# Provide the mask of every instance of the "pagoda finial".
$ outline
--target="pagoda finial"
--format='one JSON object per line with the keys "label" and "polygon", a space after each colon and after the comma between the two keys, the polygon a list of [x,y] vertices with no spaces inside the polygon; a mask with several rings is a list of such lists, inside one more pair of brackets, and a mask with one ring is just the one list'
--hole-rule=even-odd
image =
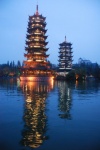
{"label": "pagoda finial", "polygon": [[66,35],[65,37],[65,43],[66,41]]}
{"label": "pagoda finial", "polygon": [[39,15],[38,9],[38,5],[37,3],[36,10],[36,15]]}

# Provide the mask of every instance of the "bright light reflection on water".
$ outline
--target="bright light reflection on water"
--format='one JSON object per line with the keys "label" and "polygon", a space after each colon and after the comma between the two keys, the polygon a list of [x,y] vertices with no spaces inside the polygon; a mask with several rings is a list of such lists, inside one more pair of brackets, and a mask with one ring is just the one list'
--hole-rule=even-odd
{"label": "bright light reflection on water", "polygon": [[44,150],[100,150],[100,83],[95,81],[89,82],[83,82],[79,83],[79,82],[74,83],[60,82],[62,81],[56,82],[50,82],[46,83],[42,82],[27,82],[25,83],[13,80],[3,81],[1,79],[0,84],[0,150],[32,150],[30,149]]}

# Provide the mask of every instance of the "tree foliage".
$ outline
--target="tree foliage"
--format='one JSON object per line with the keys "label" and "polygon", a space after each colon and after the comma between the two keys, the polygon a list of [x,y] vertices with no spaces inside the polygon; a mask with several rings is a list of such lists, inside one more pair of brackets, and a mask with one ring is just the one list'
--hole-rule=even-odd
{"label": "tree foliage", "polygon": [[1,64],[0,67],[0,77],[9,77],[18,76],[20,73],[20,68],[22,67],[20,61],[18,61],[17,66],[14,61],[9,62],[8,60],[7,64]]}

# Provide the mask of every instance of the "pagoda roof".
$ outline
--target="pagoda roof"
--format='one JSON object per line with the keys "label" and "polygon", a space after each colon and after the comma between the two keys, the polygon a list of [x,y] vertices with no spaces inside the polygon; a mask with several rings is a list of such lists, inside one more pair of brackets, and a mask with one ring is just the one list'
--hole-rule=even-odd
{"label": "pagoda roof", "polygon": [[39,47],[41,48],[35,47],[36,48],[32,47],[34,48],[25,47],[26,52],[27,51],[31,51],[31,50],[35,52],[36,52],[40,51],[38,52],[43,51],[47,51],[49,49],[47,48]]}
{"label": "pagoda roof", "polygon": [[66,42],[65,40],[65,42],[58,44],[61,46],[70,46],[73,45],[69,42]]}
{"label": "pagoda roof", "polygon": [[[44,65],[50,64],[46,61],[45,62],[43,61],[40,62],[36,61],[29,61],[25,60],[24,63],[25,64],[28,66],[30,66],[28,68],[30,68],[31,65],[35,64],[34,65],[34,69],[35,67],[37,71],[39,68],[42,70],[42,67],[48,67]],[[32,66],[32,68],[33,68],[33,67]]]}
{"label": "pagoda roof", "polygon": [[45,27],[47,25],[46,22],[41,21],[43,22],[38,22],[38,23],[34,20],[33,19],[30,23],[30,21],[28,22],[28,26],[32,26],[30,25],[35,24],[43,25]]}
{"label": "pagoda roof", "polygon": [[[70,49],[70,50],[74,48],[71,47],[72,44],[71,45],[61,45],[61,47],[59,48],[59,50],[69,50]],[[59,44],[60,45],[60,44]],[[70,47],[69,47],[70,46]]]}
{"label": "pagoda roof", "polygon": [[39,15],[33,14],[35,15],[29,16],[29,19],[36,18],[38,17],[44,20],[47,18],[41,15],[43,14]]}
{"label": "pagoda roof", "polygon": [[72,60],[70,59],[74,56],[69,56],[64,59],[60,57],[59,61],[60,60],[62,62],[66,62],[70,60]]}
{"label": "pagoda roof", "polygon": [[63,55],[62,54],[57,57],[63,58],[63,57],[67,58],[70,57],[74,57],[70,54],[69,56],[69,54]]}
{"label": "pagoda roof", "polygon": [[36,7],[36,12],[33,16],[29,16],[30,19],[34,18],[33,17],[37,18],[38,17],[45,20],[46,18],[47,17],[43,17],[42,14],[40,16],[38,9],[38,4]]}
{"label": "pagoda roof", "polygon": [[68,62],[72,62],[72,59],[71,58],[66,60],[62,60],[59,58],[58,62],[59,60],[59,62],[67,64]]}
{"label": "pagoda roof", "polygon": [[65,41],[59,44],[61,46],[71,46],[72,44],[71,43],[66,41],[66,35],[65,37]]}
{"label": "pagoda roof", "polygon": [[33,31],[37,30],[37,29],[46,33],[47,31],[47,30],[39,26],[38,27],[36,26],[32,28],[27,28],[27,32],[31,33]]}
{"label": "pagoda roof", "polygon": [[33,43],[37,43],[47,45],[48,43],[49,42],[41,41],[42,40],[36,41],[34,39],[31,41],[26,41],[27,46],[28,45]]}
{"label": "pagoda roof", "polygon": [[[31,71],[38,70],[36,71],[41,70],[45,71],[43,70],[47,71],[46,70],[48,71],[52,71],[49,67],[48,69],[49,63],[48,62],[45,64],[48,64],[48,66],[38,66],[37,68],[37,66],[33,68],[34,67],[28,67],[24,66],[22,69],[23,71],[27,71],[28,70],[30,71],[33,70]],[[25,60],[24,62],[26,62]]]}
{"label": "pagoda roof", "polygon": [[31,34],[27,34],[26,37],[28,38],[33,36],[36,37],[42,37],[46,39],[48,36],[42,35],[41,34],[37,35],[33,33]]}
{"label": "pagoda roof", "polygon": [[69,50],[71,51],[63,51],[65,52],[59,51],[59,53],[64,54],[62,53],[66,53],[66,55],[69,53],[73,53],[73,51]]}
{"label": "pagoda roof", "polygon": [[62,69],[59,68],[57,72],[66,72],[67,71],[68,72],[69,70],[70,72],[72,68],[70,67],[66,67],[68,68]]}
{"label": "pagoda roof", "polygon": [[29,53],[28,54],[24,54],[25,57],[30,57],[33,56],[31,57],[37,56],[41,56],[39,57],[43,56],[42,57],[46,58],[50,55],[48,54],[49,55],[43,54],[37,54],[31,53],[33,54]]}

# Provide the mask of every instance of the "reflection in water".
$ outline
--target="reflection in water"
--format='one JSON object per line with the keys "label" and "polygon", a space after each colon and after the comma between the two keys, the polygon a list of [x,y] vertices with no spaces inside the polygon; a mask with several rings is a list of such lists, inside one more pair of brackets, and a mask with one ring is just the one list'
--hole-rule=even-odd
{"label": "reflection in water", "polygon": [[60,118],[64,118],[71,119],[70,111],[71,103],[71,90],[66,82],[60,82],[59,80],[58,85],[59,93],[58,91],[59,99],[59,103],[58,105],[60,112],[61,110],[61,114],[59,114]]}
{"label": "reflection in water", "polygon": [[[25,83],[19,82],[17,85],[19,88],[16,87],[16,81],[12,79],[10,80],[1,80],[0,83],[0,150],[26,150],[33,149],[36,147],[40,147],[36,149],[47,150],[67,150],[65,149],[71,150],[75,149],[80,150],[100,150],[100,91],[100,82],[95,81],[91,82],[78,82],[75,84],[63,82],[59,82],[55,82],[55,87],[53,91],[49,92],[53,87],[51,83],[39,83],[31,82]],[[64,119],[60,119],[60,117],[69,119],[73,117],[71,121]],[[48,108],[50,112],[45,112],[46,108]],[[46,136],[49,135],[49,140],[45,141],[48,137]],[[50,97],[47,99],[48,93]],[[47,124],[49,128],[47,132]],[[57,109],[59,105],[59,111]],[[23,115],[23,121],[21,120]],[[40,145],[43,143],[42,147]],[[59,116],[56,114],[60,114]],[[23,95],[22,93],[23,90]],[[58,98],[59,95],[59,100]],[[24,103],[24,108],[23,106]],[[49,121],[48,119],[49,116]],[[56,84],[57,83],[57,87]]]}
{"label": "reflection in water", "polygon": [[14,90],[16,87],[16,79],[13,78],[9,79],[1,79],[0,77],[0,86],[5,89],[10,90]]}
{"label": "reflection in water", "polygon": [[47,119],[45,113],[45,108],[47,95],[49,91],[53,88],[53,83],[47,83],[49,84],[42,82],[30,82],[22,83],[21,81],[20,85],[22,89],[24,94],[25,94],[25,108],[24,117],[25,125],[24,129],[22,133],[23,137],[22,142],[21,140],[22,145],[31,147],[32,148],[36,148],[40,146],[42,144],[44,140],[48,138],[45,134],[46,130],[46,123]]}
{"label": "reflection in water", "polygon": [[100,89],[100,82],[93,81],[89,81],[85,82],[87,81],[81,82],[76,81],[75,88],[76,89],[78,94],[84,94],[97,93]]}

